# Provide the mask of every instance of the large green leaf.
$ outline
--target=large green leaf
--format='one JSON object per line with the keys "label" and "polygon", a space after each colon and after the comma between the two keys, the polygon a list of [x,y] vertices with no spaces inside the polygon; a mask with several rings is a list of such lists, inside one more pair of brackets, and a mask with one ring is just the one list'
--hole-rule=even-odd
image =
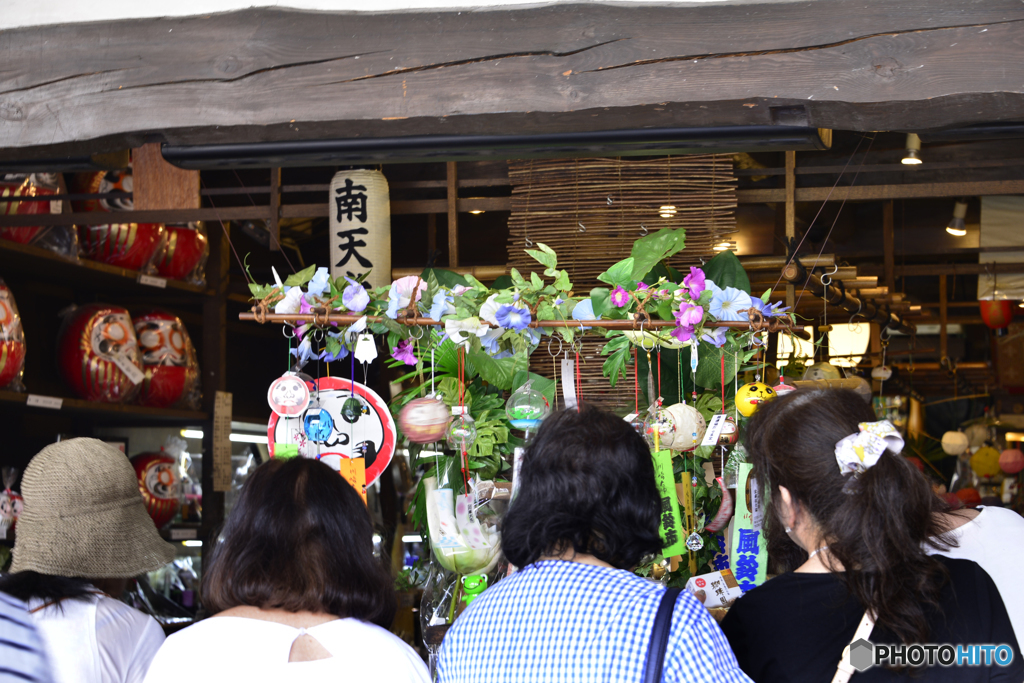
{"label": "large green leaf", "polygon": [[316,272],[317,268],[316,265],[312,265],[304,269],[288,276],[284,282],[285,285],[290,286],[299,286],[304,285],[310,281]]}
{"label": "large green leaf", "polygon": [[705,276],[714,282],[719,288],[732,287],[750,293],[750,281],[740,261],[732,251],[727,250],[721,252],[709,261],[704,267]]}
{"label": "large green leaf", "polygon": [[632,275],[635,261],[632,256],[613,265],[606,271],[598,276],[598,280],[612,285],[615,287],[621,286],[631,291],[635,286],[635,280]]}
{"label": "large green leaf", "polygon": [[425,268],[420,276],[426,283],[432,274],[439,285],[446,288],[451,289],[458,285],[465,286],[470,286],[470,283],[461,275],[452,271],[438,268]]}
{"label": "large green leaf", "polygon": [[737,374],[736,356],[729,353],[724,353],[722,349],[715,348],[709,344],[702,343],[699,348],[699,355],[695,378],[697,384],[705,388],[720,387],[722,383],[722,358],[725,357],[725,379],[727,386],[732,384]]}
{"label": "large green leaf", "polygon": [[631,253],[634,261],[631,276],[633,280],[641,280],[657,264],[661,261],[672,256],[685,247],[685,229],[663,229],[652,233],[634,242]]}
{"label": "large green leaf", "polygon": [[510,390],[513,385],[513,378],[517,372],[526,370],[528,366],[528,356],[524,353],[518,353],[508,358],[494,359],[482,350],[473,350],[469,352],[468,357],[483,380],[496,387],[503,390]]}

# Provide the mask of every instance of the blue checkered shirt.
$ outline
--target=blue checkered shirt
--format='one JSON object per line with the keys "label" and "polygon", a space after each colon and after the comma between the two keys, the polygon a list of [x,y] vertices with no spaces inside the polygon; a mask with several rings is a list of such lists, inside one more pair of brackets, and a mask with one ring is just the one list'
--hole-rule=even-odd
{"label": "blue checkered shirt", "polygon": [[[445,638],[437,660],[440,683],[513,683],[541,681],[630,683],[641,682],[653,620],[665,588],[627,571],[563,561],[543,561],[530,565],[482,593],[457,620]],[[663,682],[748,682],[713,616],[687,591],[682,591],[675,605],[663,670]]]}

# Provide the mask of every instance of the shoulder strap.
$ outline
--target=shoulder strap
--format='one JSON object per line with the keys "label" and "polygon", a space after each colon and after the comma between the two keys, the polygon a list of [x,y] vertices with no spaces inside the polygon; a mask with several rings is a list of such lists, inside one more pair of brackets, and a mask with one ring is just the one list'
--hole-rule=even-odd
{"label": "shoulder strap", "polygon": [[854,643],[861,639],[867,639],[870,635],[876,622],[867,610],[863,616],[850,642],[844,649],[834,677],[831,683],[848,683],[853,674],[858,671],[850,663],[850,646]]}
{"label": "shoulder strap", "polygon": [[661,683],[663,664],[665,655],[675,603],[681,589],[677,588],[668,588],[660,601],[653,625],[650,637],[644,671],[643,683]]}

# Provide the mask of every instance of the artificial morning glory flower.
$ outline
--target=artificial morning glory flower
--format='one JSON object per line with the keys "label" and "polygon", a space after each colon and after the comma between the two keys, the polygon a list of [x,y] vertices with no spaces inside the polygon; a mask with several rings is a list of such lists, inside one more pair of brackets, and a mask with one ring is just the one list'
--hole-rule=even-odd
{"label": "artificial morning glory flower", "polygon": [[[596,320],[600,318],[594,314],[592,299],[587,298],[579,301],[575,306],[570,316],[575,320],[582,321]],[[591,329],[591,326],[582,325],[579,329],[584,330]]]}
{"label": "artificial morning glory flower", "polygon": [[461,320],[449,319],[445,321],[445,334],[454,344],[468,348],[470,339],[473,336],[482,337],[487,333],[489,328],[481,324],[480,319],[476,317],[471,317]]}
{"label": "artificial morning glory flower", "polygon": [[613,305],[620,308],[624,307],[629,303],[630,297],[629,293],[621,286],[617,286],[611,293],[610,298]]}
{"label": "artificial morning glory flower", "polygon": [[518,331],[522,331],[528,327],[532,321],[532,315],[528,309],[516,307],[509,305],[503,305],[497,310],[496,319],[499,325],[503,328]]}
{"label": "artificial morning glory flower", "polygon": [[[339,350],[336,354],[331,354],[326,348],[319,354],[319,359],[328,362],[332,362],[346,358],[349,354],[349,350],[342,344]],[[327,333],[332,337],[336,339],[340,339],[342,333]]]}
{"label": "artificial morning glory flower", "polygon": [[291,349],[290,354],[296,357],[296,364],[299,370],[303,367],[313,358],[317,356],[313,351],[310,337],[306,337],[295,349]]}
{"label": "artificial morning glory flower", "polygon": [[783,307],[781,301],[770,304],[766,303],[757,297],[751,297],[752,308],[756,309],[765,317],[773,317],[781,315],[784,311],[788,310],[788,307]]}
{"label": "artificial morning glory flower", "polygon": [[455,313],[455,307],[451,304],[454,300],[454,296],[450,295],[444,290],[440,290],[434,294],[431,307],[428,314],[431,319],[436,320],[440,320],[442,316],[449,314]]}
{"label": "artificial morning glory flower", "polygon": [[422,298],[422,291],[426,289],[427,285],[422,279],[416,276],[407,276],[392,282],[388,297],[389,301],[386,315],[393,319],[397,318],[399,309],[407,308],[415,295],[416,302]]}
{"label": "artificial morning glory flower", "polygon": [[326,292],[330,290],[330,281],[327,267],[320,267],[306,285],[308,294],[312,296],[321,296]]}
{"label": "artificial morning glory flower", "polygon": [[370,300],[369,295],[362,284],[346,277],[350,284],[345,289],[342,294],[342,301],[343,305],[348,311],[357,312],[361,312],[365,310],[368,305]]}
{"label": "artificial morning glory flower", "polygon": [[705,273],[699,268],[690,266],[690,274],[684,277],[683,284],[689,291],[691,299],[695,300],[698,299],[705,289],[705,284],[706,280]]}
{"label": "artificial morning glory flower", "polygon": [[480,307],[479,318],[488,322],[495,327],[499,326],[496,316],[497,312],[501,305],[496,300],[499,294],[491,294]]}
{"label": "artificial morning glory flower", "polygon": [[689,304],[684,304],[680,310],[673,313],[678,325],[682,327],[693,327],[699,324],[703,319],[704,312],[703,308],[697,305]]}
{"label": "artificial morning glory flower", "polygon": [[278,314],[296,314],[300,312],[301,304],[303,300],[303,293],[300,287],[291,287],[285,294],[285,298],[277,302],[274,307],[274,312]]}
{"label": "artificial morning glory flower", "polygon": [[709,312],[719,320],[730,321],[744,321],[748,319],[746,311],[752,307],[751,298],[749,294],[733,287],[720,288],[708,279],[706,283],[713,293],[711,302],[709,306]]}
{"label": "artificial morning glory flower", "polygon": [[693,337],[694,327],[690,325],[680,325],[672,330],[670,334],[680,342],[685,342],[690,341]]}
{"label": "artificial morning glory flower", "polygon": [[397,347],[392,348],[392,357],[408,365],[416,365],[418,361],[413,351],[413,339],[406,339],[399,342]]}
{"label": "artificial morning glory flower", "polygon": [[500,352],[500,340],[506,331],[499,327],[495,327],[490,329],[480,338],[482,346],[485,352],[492,356],[494,356]]}
{"label": "artificial morning glory flower", "polygon": [[720,348],[726,343],[726,328],[714,328],[716,329],[702,335],[701,340]]}

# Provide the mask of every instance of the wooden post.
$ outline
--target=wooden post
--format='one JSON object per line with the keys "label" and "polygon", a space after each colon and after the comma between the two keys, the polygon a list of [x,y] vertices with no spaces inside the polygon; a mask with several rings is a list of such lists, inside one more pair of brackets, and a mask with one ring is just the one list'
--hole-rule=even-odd
{"label": "wooden post", "polygon": [[[795,151],[786,151],[785,156],[785,232],[788,250],[791,242],[795,237]],[[792,308],[795,304],[795,288],[793,284],[786,284],[786,306]]]}
{"label": "wooden post", "polygon": [[890,293],[895,291],[894,280],[895,276],[894,259],[894,234],[893,201],[889,200],[883,204],[883,249],[884,267],[883,271],[884,283]]}
{"label": "wooden post", "polygon": [[224,493],[214,491],[213,438],[213,414],[216,392],[227,390],[226,358],[227,334],[226,317],[230,262],[230,248],[226,224],[222,230],[220,222],[209,222],[209,236],[210,254],[207,267],[207,281],[210,295],[205,297],[203,302],[202,357],[201,365],[203,398],[203,408],[210,416],[203,425],[202,482],[203,493],[201,537],[204,543],[202,551],[204,563],[212,550],[215,537],[224,519]]}
{"label": "wooden post", "polygon": [[133,206],[135,210],[194,209],[200,208],[200,184],[199,171],[184,170],[170,164],[163,159],[160,143],[149,143],[133,150],[132,174],[133,178]]}
{"label": "wooden post", "polygon": [[437,248],[437,215],[433,213],[429,213],[427,216],[427,236],[428,246],[427,250],[428,258],[432,258]]}
{"label": "wooden post", "polygon": [[778,363],[778,346],[779,332],[770,332],[768,336],[767,355],[766,362],[768,365],[777,367]]}
{"label": "wooden post", "polygon": [[270,218],[268,224],[268,228],[270,235],[270,251],[281,251],[280,236],[281,174],[281,168],[270,168]]}
{"label": "wooden post", "polygon": [[448,227],[449,267],[457,267],[459,263],[458,223],[457,210],[458,186],[456,162],[447,162],[447,205]]}
{"label": "wooden post", "polygon": [[947,275],[941,275],[939,279],[939,348],[940,362],[948,357],[948,334],[947,330],[948,316],[948,310]]}

